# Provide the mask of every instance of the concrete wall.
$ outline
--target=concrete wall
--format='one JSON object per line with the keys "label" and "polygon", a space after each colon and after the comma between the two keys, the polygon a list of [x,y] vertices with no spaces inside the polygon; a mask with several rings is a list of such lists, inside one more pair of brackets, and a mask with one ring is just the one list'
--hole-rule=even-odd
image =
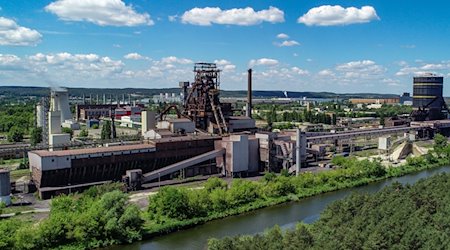
{"label": "concrete wall", "polygon": [[249,156],[248,171],[251,172],[258,172],[259,170],[259,164],[260,160],[259,151],[259,139],[255,138],[249,138]]}
{"label": "concrete wall", "polygon": [[41,171],[44,171],[71,168],[71,158],[70,156],[56,157],[58,156],[48,157],[42,157],[34,153],[30,152],[28,153],[29,159],[29,163],[31,168],[35,168]]}
{"label": "concrete wall", "polygon": [[70,141],[70,134],[50,134],[49,137],[49,145],[50,147],[62,145],[68,144]]}
{"label": "concrete wall", "polygon": [[49,134],[60,134],[61,132],[61,113],[58,111],[50,111],[52,112],[48,112],[48,124]]}
{"label": "concrete wall", "polygon": [[141,132],[143,136],[147,131],[157,128],[156,127],[156,113],[153,111],[142,111],[141,116],[141,125],[142,123]]}
{"label": "concrete wall", "polygon": [[176,133],[177,131],[182,130],[186,133],[191,133],[195,132],[195,126],[194,122],[191,121],[186,119],[185,121],[183,120],[178,120],[170,121],[170,130],[172,133]]}
{"label": "concrete wall", "polygon": [[249,147],[248,136],[246,135],[232,135],[230,136],[231,144],[231,150],[232,154],[231,165],[231,172],[235,173],[248,171],[249,167]]}

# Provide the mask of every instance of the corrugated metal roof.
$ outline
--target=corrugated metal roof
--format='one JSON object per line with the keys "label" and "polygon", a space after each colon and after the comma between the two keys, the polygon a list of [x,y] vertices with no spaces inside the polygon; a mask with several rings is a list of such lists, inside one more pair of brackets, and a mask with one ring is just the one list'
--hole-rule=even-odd
{"label": "corrugated metal roof", "polygon": [[40,150],[36,151],[32,151],[29,153],[33,153],[42,157],[53,157],[51,156],[58,157],[62,156],[81,155],[92,154],[107,153],[123,151],[137,150],[148,149],[154,149],[156,145],[150,144],[136,144],[132,145],[126,145],[107,147],[88,148],[80,149],[76,149],[56,151]]}

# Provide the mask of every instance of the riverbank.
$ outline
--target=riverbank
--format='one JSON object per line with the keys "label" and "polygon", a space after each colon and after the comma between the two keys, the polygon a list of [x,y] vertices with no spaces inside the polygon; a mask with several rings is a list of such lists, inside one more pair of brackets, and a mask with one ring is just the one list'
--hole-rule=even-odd
{"label": "riverbank", "polygon": [[[298,177],[287,177],[290,183],[296,183],[294,192],[287,192],[283,195],[278,197],[273,197],[267,196],[259,198],[247,203],[242,203],[234,207],[230,207],[221,211],[214,211],[206,216],[181,219],[172,218],[165,216],[161,219],[150,218],[145,224],[143,238],[148,239],[176,231],[193,227],[203,224],[209,221],[220,219],[231,216],[243,214],[252,211],[263,208],[300,200],[304,198],[328,192],[365,185],[374,182],[394,177],[397,177],[423,170],[448,165],[448,160],[435,157],[425,159],[425,156],[408,159],[408,163],[402,166],[389,168],[384,171],[381,171],[377,162],[373,163],[366,161],[358,161],[354,159],[340,159],[340,163],[343,167],[334,171],[319,173],[313,176],[307,173]],[[299,180],[303,180],[308,179],[312,179],[312,185],[298,185]],[[272,181],[267,181],[262,185],[270,185]],[[289,190],[289,183],[287,187]]]}
{"label": "riverbank", "polygon": [[290,248],[301,249],[444,249],[450,240],[450,221],[447,220],[450,209],[447,205],[450,201],[448,193],[450,186],[450,167],[444,167],[447,171],[432,175],[428,175],[428,178],[406,183],[397,182],[389,184],[375,192],[355,192],[329,203],[320,213],[320,218],[310,224],[299,222],[285,230],[276,225],[268,228],[264,232],[260,231],[256,234],[230,234],[225,237],[214,237],[208,240],[208,249],[214,250],[229,249],[253,249],[286,249]]}

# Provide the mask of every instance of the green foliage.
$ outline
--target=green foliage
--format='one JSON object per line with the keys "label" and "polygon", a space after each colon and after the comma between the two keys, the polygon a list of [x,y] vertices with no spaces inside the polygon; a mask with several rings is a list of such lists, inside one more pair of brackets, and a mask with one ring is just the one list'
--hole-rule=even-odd
{"label": "green foliage", "polygon": [[236,206],[254,201],[258,198],[259,198],[258,186],[257,182],[245,181],[241,179],[234,179],[231,186],[227,194],[228,203],[232,206]]}
{"label": "green foliage", "polygon": [[101,134],[101,139],[104,140],[111,139],[111,122],[109,121],[105,121],[102,127]]}
{"label": "green foliage", "polygon": [[99,125],[98,124],[94,124],[93,126],[92,124],[92,129],[98,129],[99,127]]}
{"label": "green foliage", "polygon": [[209,193],[210,192],[215,189],[219,188],[224,189],[226,189],[228,185],[227,184],[226,182],[221,179],[216,177],[212,177],[207,180],[204,185],[205,191],[206,189]]}
{"label": "green foliage", "polygon": [[413,186],[396,183],[374,194],[357,193],[329,205],[322,213],[320,219],[311,225],[298,224],[295,230],[287,230],[283,233],[277,225],[262,235],[227,237],[221,240],[211,239],[208,243],[208,249],[227,249],[231,250],[236,249],[446,249],[450,241],[450,211],[449,207],[450,199],[448,192],[450,188],[450,174],[444,173],[418,182]]}
{"label": "green foliage", "polygon": [[272,181],[276,179],[276,174],[272,172],[266,172],[263,177],[263,180],[267,182],[268,182]]}
{"label": "green foliage", "polygon": [[447,137],[444,136],[440,134],[436,134],[434,137],[434,144],[433,149],[438,153],[442,153],[442,152],[448,145],[448,141]]}
{"label": "green foliage", "polygon": [[3,202],[0,202],[0,216],[3,212],[3,210],[6,206],[7,205]]}
{"label": "green foliage", "polygon": [[39,127],[31,129],[30,137],[30,141],[33,146],[37,145],[38,143],[42,142],[42,127]]}
{"label": "green foliage", "polygon": [[17,127],[21,131],[27,134],[34,125],[34,103],[30,103],[23,104],[2,104],[0,111],[0,132],[6,133],[10,131],[13,126]]}
{"label": "green foliage", "polygon": [[183,220],[184,219],[191,218],[190,213],[188,191],[183,188],[178,188],[167,186],[160,189],[156,195],[150,196],[149,200],[149,204],[148,211],[152,214],[159,216],[165,216],[171,218]]}
{"label": "green foliage", "polygon": [[89,249],[102,247],[113,244],[129,243],[141,239],[143,222],[138,206],[128,204],[128,197],[121,191],[101,192],[112,187],[102,188],[92,189],[90,194],[86,194],[74,196],[61,196],[53,199],[51,205],[51,209],[49,217],[43,220],[38,224],[32,225],[22,221],[12,219],[0,220],[0,249],[49,249],[58,248]]}
{"label": "green foliage", "polygon": [[8,141],[13,142],[20,142],[22,141],[24,136],[24,132],[21,128],[17,126],[12,126],[8,133]]}
{"label": "green foliage", "polygon": [[29,169],[29,162],[28,158],[23,158],[20,162],[20,163],[18,167],[19,170]]}
{"label": "green foliage", "polygon": [[109,183],[101,185],[93,186],[91,187],[87,190],[83,192],[84,197],[85,196],[88,196],[94,198],[99,197],[109,192],[116,191],[121,191],[124,189],[124,185],[123,183],[115,182],[111,182],[113,183]]}
{"label": "green foliage", "polygon": [[63,126],[61,130],[62,132],[63,133],[70,134],[70,138],[72,138],[74,133],[72,129],[70,128],[64,127]]}
{"label": "green foliage", "polygon": [[79,134],[79,137],[88,137],[89,133],[87,129],[82,129]]}

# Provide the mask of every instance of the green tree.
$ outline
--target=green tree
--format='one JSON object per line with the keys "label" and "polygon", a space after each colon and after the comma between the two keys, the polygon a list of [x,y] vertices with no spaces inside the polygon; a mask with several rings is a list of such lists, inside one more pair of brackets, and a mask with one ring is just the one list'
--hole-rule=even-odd
{"label": "green tree", "polygon": [[111,122],[109,121],[105,121],[102,127],[101,134],[101,139],[104,140],[111,139]]}
{"label": "green tree", "polygon": [[79,134],[79,137],[88,137],[89,133],[87,129],[82,129]]}
{"label": "green tree", "polygon": [[149,204],[148,211],[151,215],[155,215],[157,218],[164,217],[172,218],[181,220],[190,218],[191,216],[189,204],[189,198],[186,190],[184,189],[168,186],[160,189],[160,191],[155,195],[149,197]]}
{"label": "green tree", "polygon": [[31,130],[31,134],[30,141],[33,146],[34,146],[41,142],[42,142],[42,127],[36,127],[38,128],[34,128]]}
{"label": "green tree", "polygon": [[16,126],[14,126],[9,130],[8,137],[8,141],[13,142],[21,142],[23,140],[24,134],[23,130]]}
{"label": "green tree", "polygon": [[434,147],[433,145],[434,150],[438,153],[441,153],[446,146],[447,148],[448,142],[448,141],[447,137],[446,137],[441,134],[435,134],[434,138]]}

